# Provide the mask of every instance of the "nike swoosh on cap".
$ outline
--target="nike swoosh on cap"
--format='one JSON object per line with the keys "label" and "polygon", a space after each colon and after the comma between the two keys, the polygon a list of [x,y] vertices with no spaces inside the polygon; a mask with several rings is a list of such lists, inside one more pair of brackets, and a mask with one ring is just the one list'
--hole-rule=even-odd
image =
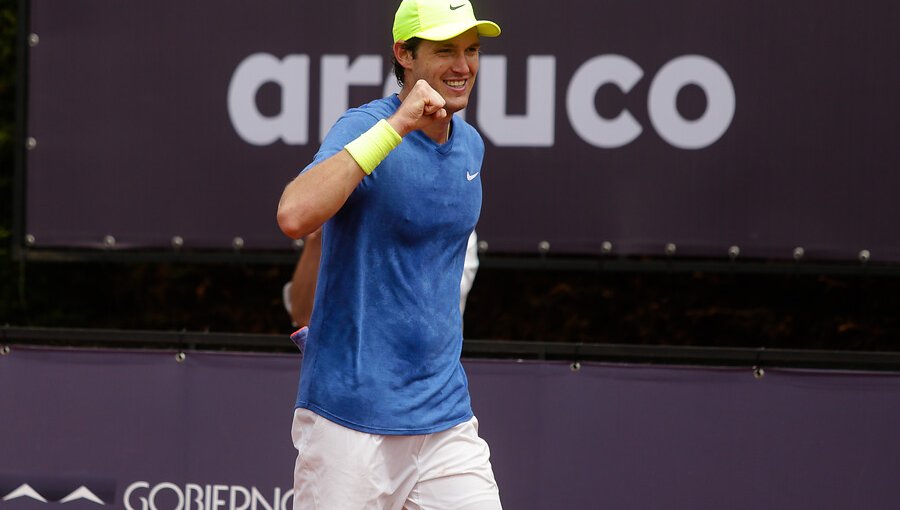
{"label": "nike swoosh on cap", "polygon": [[472,181],[474,179],[478,176],[480,172],[476,172],[475,174],[470,174],[467,170],[466,175],[468,181]]}
{"label": "nike swoosh on cap", "polygon": [[467,4],[464,3],[456,6],[450,5],[450,9],[453,10],[455,10],[461,8]]}

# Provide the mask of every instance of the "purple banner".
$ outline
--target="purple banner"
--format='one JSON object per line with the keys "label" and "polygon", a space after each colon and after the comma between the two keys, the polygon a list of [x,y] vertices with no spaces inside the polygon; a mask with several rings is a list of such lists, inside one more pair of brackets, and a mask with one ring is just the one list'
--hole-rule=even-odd
{"label": "purple banner", "polygon": [[[485,200],[478,232],[491,252],[513,253],[683,255],[791,258],[798,247],[811,259],[856,260],[865,249],[872,261],[900,261],[900,238],[894,232],[900,213],[894,190],[900,186],[898,135],[900,68],[896,67],[900,10],[891,3],[861,7],[847,0],[711,3],[697,0],[607,3],[573,0],[563,8],[501,0],[477,3],[475,13],[502,25],[502,37],[484,41],[479,79],[465,118],[478,127],[488,144],[483,172]],[[260,2],[70,0],[66,2],[31,2],[27,120],[26,231],[36,247],[168,248],[173,243],[196,249],[286,249],[291,245],[275,226],[275,206],[284,186],[312,157],[322,136],[345,108],[395,91],[389,66],[390,28],[396,1]]]}
{"label": "purple banner", "polygon": [[[520,510],[612,508],[642,510],[650,508],[735,509],[856,508],[893,510],[900,502],[896,473],[900,472],[900,375],[769,369],[759,378],[748,368],[714,368],[614,365],[583,362],[577,370],[565,362],[465,361],[481,434],[489,441],[504,508]],[[180,362],[177,353],[12,347],[0,357],[0,432],[0,509],[117,508],[140,510],[289,510],[294,453],[289,434],[298,363],[298,356],[188,352]]]}

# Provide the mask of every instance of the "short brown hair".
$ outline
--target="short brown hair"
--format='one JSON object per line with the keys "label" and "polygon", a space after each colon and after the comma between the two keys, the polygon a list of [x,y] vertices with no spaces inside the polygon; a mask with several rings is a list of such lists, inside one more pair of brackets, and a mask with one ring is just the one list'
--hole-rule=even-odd
{"label": "short brown hair", "polygon": [[[395,76],[399,85],[403,88],[405,75],[405,68],[397,61],[395,56],[392,55],[392,62]],[[403,42],[404,48],[412,53],[414,59],[415,58],[417,49],[422,40],[421,38],[414,37]]]}

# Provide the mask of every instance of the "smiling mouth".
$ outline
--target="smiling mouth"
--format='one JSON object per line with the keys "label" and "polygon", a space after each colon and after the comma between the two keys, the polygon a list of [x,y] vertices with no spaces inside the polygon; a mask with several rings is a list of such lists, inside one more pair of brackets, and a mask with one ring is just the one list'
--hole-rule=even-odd
{"label": "smiling mouth", "polygon": [[444,80],[443,82],[449,87],[455,89],[464,89],[467,83],[467,79],[462,79],[458,80]]}

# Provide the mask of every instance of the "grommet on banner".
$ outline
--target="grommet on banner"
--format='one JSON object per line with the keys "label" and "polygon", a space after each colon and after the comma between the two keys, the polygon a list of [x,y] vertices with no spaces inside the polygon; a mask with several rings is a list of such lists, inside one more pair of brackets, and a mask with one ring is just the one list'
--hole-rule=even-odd
{"label": "grommet on banner", "polygon": [[27,150],[31,150],[35,149],[37,145],[37,141],[36,138],[32,137],[28,137],[25,144]]}
{"label": "grommet on banner", "polygon": [[299,251],[303,249],[305,245],[305,243],[304,239],[300,238],[301,239],[296,239],[292,241],[292,247],[295,251]]}
{"label": "grommet on banner", "polygon": [[539,253],[543,255],[547,254],[550,250],[550,244],[548,241],[544,240],[545,241],[540,241],[538,244],[538,249]]}
{"label": "grommet on banner", "polygon": [[5,356],[9,354],[10,354],[10,350],[9,346],[3,345],[4,346],[0,346],[0,355]]}
{"label": "grommet on banner", "polygon": [[103,239],[103,244],[105,248],[111,248],[115,246],[116,244],[116,240],[114,236],[112,235],[106,235]]}
{"label": "grommet on banner", "polygon": [[613,248],[613,244],[609,241],[604,241],[601,245],[601,253],[605,255],[608,255],[612,253]]}
{"label": "grommet on banner", "polygon": [[232,246],[235,251],[237,251],[241,250],[244,246],[244,242],[243,238],[239,237],[235,237],[232,242]]}
{"label": "grommet on banner", "polygon": [[581,369],[581,365],[579,361],[575,361],[570,364],[570,370],[573,372],[577,372]]}
{"label": "grommet on banner", "polygon": [[734,260],[738,258],[740,254],[740,249],[738,246],[734,245],[730,247],[729,246],[728,253],[729,259],[733,261]]}
{"label": "grommet on banner", "polygon": [[677,249],[677,247],[675,243],[667,243],[665,246],[665,254],[668,256],[672,256],[676,253]]}
{"label": "grommet on banner", "polygon": [[483,254],[487,252],[489,247],[488,242],[485,240],[479,240],[477,244],[478,253]]}
{"label": "grommet on banner", "polygon": [[34,246],[36,239],[34,235],[30,234],[26,234],[24,238],[25,246],[30,247]]}
{"label": "grommet on banner", "polygon": [[177,236],[177,235],[172,237],[171,242],[172,248],[177,251],[184,247],[184,240],[181,236]]}
{"label": "grommet on banner", "polygon": [[793,251],[793,258],[795,261],[799,261],[804,258],[805,254],[805,251],[803,247],[796,247]]}
{"label": "grommet on banner", "polygon": [[871,254],[869,250],[864,249],[859,252],[858,257],[859,261],[863,264],[865,264],[870,261],[871,255]]}
{"label": "grommet on banner", "polygon": [[175,356],[175,358],[176,362],[180,363],[184,362],[186,358],[186,354],[183,352],[178,352]]}
{"label": "grommet on banner", "polygon": [[765,372],[763,368],[758,366],[754,366],[753,369],[753,374],[754,378],[758,379],[762,379],[765,375]]}
{"label": "grommet on banner", "polygon": [[40,41],[39,35],[35,33],[31,33],[28,38],[28,43],[30,47],[34,47],[38,45]]}

